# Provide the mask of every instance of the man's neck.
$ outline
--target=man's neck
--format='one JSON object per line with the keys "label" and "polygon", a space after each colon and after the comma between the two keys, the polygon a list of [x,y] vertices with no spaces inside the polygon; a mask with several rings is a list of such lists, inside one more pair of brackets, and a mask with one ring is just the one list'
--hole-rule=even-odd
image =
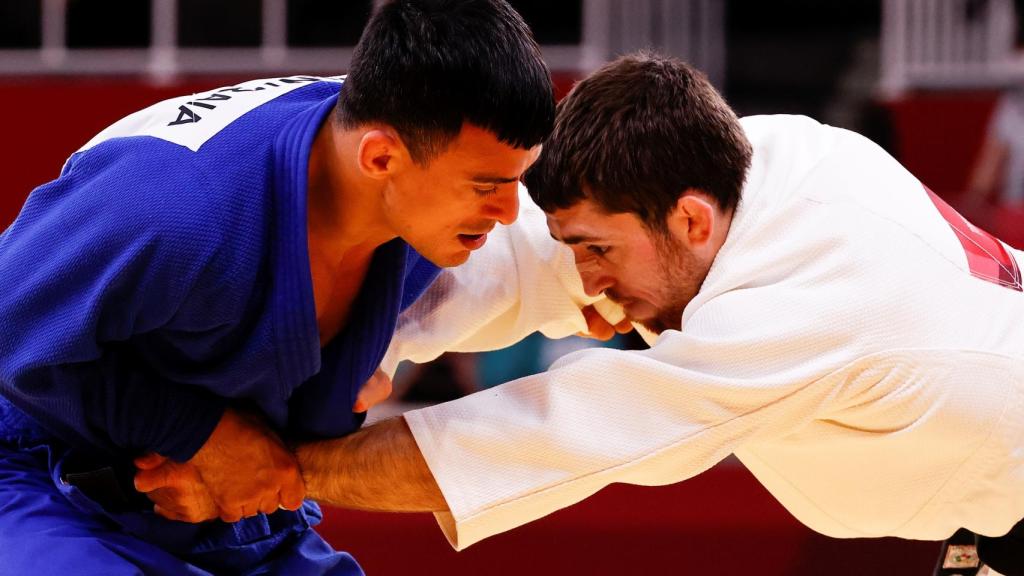
{"label": "man's neck", "polygon": [[361,175],[357,162],[359,143],[359,133],[339,130],[329,118],[320,129],[313,143],[308,169],[307,220],[311,258],[324,257],[340,261],[349,257],[367,257],[379,246],[396,237],[389,228],[380,207],[379,182]]}
{"label": "man's neck", "polygon": [[390,231],[380,207],[381,190],[379,182],[362,174],[358,165],[359,137],[357,133],[338,130],[329,119],[316,135],[310,155],[308,181],[307,226],[309,262],[320,342],[325,347],[347,324],[352,307],[364,283],[376,248],[395,237]]}

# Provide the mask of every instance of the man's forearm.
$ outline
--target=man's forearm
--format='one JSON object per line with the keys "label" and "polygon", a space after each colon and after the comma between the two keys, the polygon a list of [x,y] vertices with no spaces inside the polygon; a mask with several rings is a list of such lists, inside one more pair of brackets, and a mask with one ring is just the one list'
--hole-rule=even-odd
{"label": "man's forearm", "polygon": [[447,511],[447,505],[403,417],[398,417],[370,426],[343,438],[302,444],[295,450],[306,486],[307,496],[322,503],[357,509],[385,511]]}

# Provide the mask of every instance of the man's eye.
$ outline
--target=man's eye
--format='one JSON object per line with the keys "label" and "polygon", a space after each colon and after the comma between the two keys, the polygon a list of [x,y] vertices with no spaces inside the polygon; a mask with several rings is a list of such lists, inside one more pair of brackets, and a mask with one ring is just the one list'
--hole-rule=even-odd
{"label": "man's eye", "polygon": [[604,256],[608,251],[609,248],[595,245],[587,245],[586,249],[590,252],[598,256]]}
{"label": "man's eye", "polygon": [[496,193],[498,189],[497,186],[493,186],[485,188],[474,187],[475,192],[479,195],[484,196],[490,195]]}

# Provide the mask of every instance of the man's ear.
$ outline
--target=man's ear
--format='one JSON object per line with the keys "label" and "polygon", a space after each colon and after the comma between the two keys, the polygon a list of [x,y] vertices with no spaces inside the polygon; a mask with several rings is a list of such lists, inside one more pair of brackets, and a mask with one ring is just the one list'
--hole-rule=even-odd
{"label": "man's ear", "polygon": [[376,179],[384,179],[403,169],[411,160],[408,151],[396,132],[389,128],[379,128],[366,131],[360,140],[357,160],[360,170],[365,176]]}
{"label": "man's ear", "polygon": [[678,199],[674,208],[667,216],[667,223],[669,231],[692,249],[698,249],[704,247],[711,241],[715,227],[718,223],[716,204],[707,194],[695,189],[687,189]]}

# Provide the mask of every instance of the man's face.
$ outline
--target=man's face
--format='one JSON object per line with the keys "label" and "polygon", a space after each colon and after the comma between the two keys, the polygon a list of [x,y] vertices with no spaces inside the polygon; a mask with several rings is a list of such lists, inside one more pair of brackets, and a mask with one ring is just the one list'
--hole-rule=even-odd
{"label": "man's face", "polygon": [[454,266],[465,262],[472,251],[483,246],[489,231],[498,223],[511,224],[518,215],[518,182],[523,172],[536,160],[540,146],[528,150],[515,148],[500,142],[494,134],[466,123],[457,138],[446,149],[423,166],[412,164],[392,177],[384,193],[384,201],[390,223],[400,236],[422,255],[439,266]]}
{"label": "man's face", "polygon": [[710,266],[704,264],[670,233],[652,233],[636,215],[628,213],[608,214],[590,200],[584,200],[571,207],[548,214],[549,229],[553,237],[571,247],[586,292],[593,296],[603,293],[623,307],[627,317],[656,333],[669,329],[680,330],[683,309],[698,292]]}

